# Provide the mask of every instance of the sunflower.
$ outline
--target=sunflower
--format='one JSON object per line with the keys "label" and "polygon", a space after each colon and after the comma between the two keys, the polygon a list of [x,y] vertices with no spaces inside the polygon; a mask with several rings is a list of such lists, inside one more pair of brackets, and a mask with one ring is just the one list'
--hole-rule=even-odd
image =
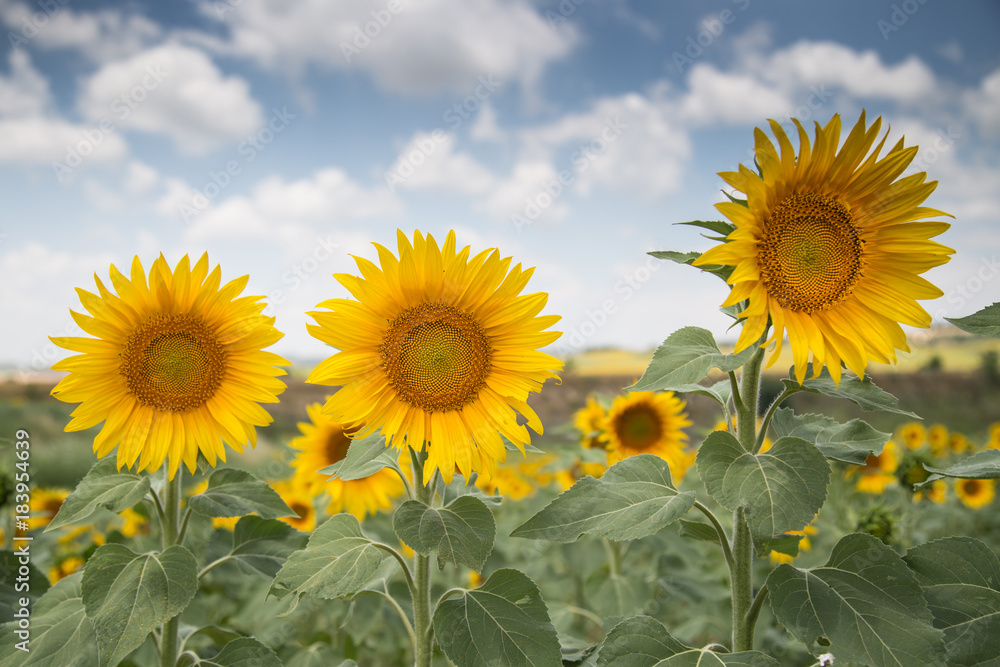
{"label": "sunflower", "polygon": [[899,437],[907,447],[908,449],[913,450],[920,448],[927,439],[927,432],[924,426],[918,422],[909,422],[901,427],[899,433]]}
{"label": "sunflower", "polygon": [[391,500],[405,492],[401,479],[393,470],[383,469],[365,478],[354,480],[331,479],[318,471],[345,459],[349,446],[351,429],[332,421],[322,413],[322,405],[315,403],[306,407],[310,421],[298,423],[302,435],[292,440],[289,446],[300,451],[293,462],[296,478],[310,496],[315,497],[327,491],[331,497],[330,512],[335,514],[345,510],[361,520],[366,514],[389,509],[392,504]]}
{"label": "sunflower", "polygon": [[964,434],[957,432],[952,432],[949,437],[949,449],[954,454],[962,454],[972,449],[972,445]]}
{"label": "sunflower", "polygon": [[934,456],[941,456],[948,449],[949,443],[949,433],[947,427],[941,424],[934,424],[929,428],[927,438],[931,451]]}
{"label": "sunflower", "polygon": [[947,483],[942,479],[932,481],[929,486],[921,489],[914,492],[913,501],[918,502],[926,498],[936,504],[940,505],[945,503],[947,499]]}
{"label": "sunflower", "polygon": [[498,466],[495,474],[491,477],[482,476],[476,479],[476,486],[489,496],[498,493],[505,498],[513,500],[520,500],[535,494],[535,488],[528,477],[521,475],[521,471],[513,466]]}
{"label": "sunflower", "polygon": [[66,577],[80,570],[85,564],[84,559],[78,556],[71,556],[64,559],[57,565],[49,569],[49,575],[50,583],[54,584]]}
{"label": "sunflower", "polygon": [[955,488],[956,494],[964,505],[973,509],[978,509],[990,504],[994,500],[995,494],[995,481],[992,479],[960,479],[955,482]]}
{"label": "sunflower", "polygon": [[888,440],[880,455],[869,455],[864,466],[853,466],[848,469],[848,476],[861,475],[856,484],[857,490],[863,493],[880,494],[890,485],[898,481],[895,473],[899,467],[900,461],[899,446],[892,440]]}
{"label": "sunflower", "polygon": [[608,415],[601,437],[608,451],[608,466],[613,465],[626,458],[645,453],[657,455],[667,461],[675,484],[680,484],[687,471],[694,464],[695,453],[686,451],[685,446],[688,436],[682,429],[691,425],[684,410],[686,404],[672,392],[636,392],[615,398]]}
{"label": "sunflower", "polygon": [[[783,534],[790,535],[798,535],[803,537],[798,543],[798,549],[800,553],[811,551],[811,545],[810,536],[818,534],[818,528],[811,524],[800,530],[787,531]],[[772,565],[776,565],[784,563],[790,563],[794,560],[794,556],[776,551],[772,550],[770,553],[770,561]]]}
{"label": "sunflower", "polygon": [[496,249],[484,251],[470,258],[469,246],[457,251],[455,232],[449,232],[441,248],[432,236],[415,231],[412,243],[400,230],[397,234],[399,257],[376,243],[381,268],[366,259],[355,257],[362,277],[340,273],[334,276],[358,300],[330,299],[318,305],[330,310],[310,313],[318,325],[309,325],[310,334],[340,350],[317,366],[307,378],[312,383],[344,386],[324,405],[324,412],[339,423],[364,423],[359,438],[380,428],[388,444],[420,450],[429,442],[423,482],[428,483],[436,469],[448,483],[457,468],[467,479],[473,470],[493,476],[497,464],[507,457],[502,435],[521,450],[531,441],[526,426],[517,422],[519,412],[535,432],[542,433],[542,423],[525,401],[564,364],[537,349],[553,342],[562,334],[545,330],[560,319],[557,315],[537,316],[547,301],[547,293],[520,295],[533,272],[502,257]]}
{"label": "sunflower", "polygon": [[574,414],[574,426],[581,432],[581,446],[585,448],[594,448],[603,446],[599,433],[607,417],[605,409],[599,404],[594,396],[588,396],[586,405]]}
{"label": "sunflower", "polygon": [[733,288],[723,307],[750,301],[740,315],[744,325],[734,351],[740,352],[760,339],[771,322],[776,349],[769,363],[777,360],[786,330],[792,350],[797,381],[804,381],[810,351],[816,376],[825,365],[839,384],[842,360],[855,374],[863,377],[868,361],[895,362],[897,350],[909,351],[900,323],[928,328],[932,318],[915,300],[941,297],[942,291],[918,275],[948,261],[953,250],[930,240],[950,227],[947,223],[922,220],[929,217],[949,214],[920,205],[936,187],[922,172],[896,180],[916,156],[916,147],[904,148],[902,139],[880,160],[887,133],[872,151],[882,122],[880,118],[867,129],[864,112],[838,152],[842,121],[836,114],[824,128],[817,125],[814,146],[798,119],[794,119],[800,143],[798,157],[781,126],[771,119],[770,125],[779,143],[780,154],[762,130],[755,130],[755,152],[760,174],[741,165],[739,171],[719,173],[730,186],[746,195],[746,202],[732,201],[715,205],[736,226],[724,243],[703,253],[693,264],[734,266],[727,281]]}
{"label": "sunflower", "polygon": [[283,517],[278,519],[303,532],[310,532],[315,528],[317,516],[313,497],[306,487],[294,479],[280,482],[271,483],[272,488],[276,491],[289,508],[295,513],[295,517]]}
{"label": "sunflower", "polygon": [[31,515],[28,520],[28,530],[43,528],[49,524],[59,511],[63,503],[69,494],[69,490],[61,489],[37,488],[32,491],[29,502],[29,507]]}
{"label": "sunflower", "polygon": [[221,271],[218,265],[210,272],[207,253],[192,267],[186,254],[172,272],[162,254],[153,264],[147,278],[138,256],[133,259],[129,279],[112,264],[109,275],[117,297],[94,275],[100,296],[78,288],[79,297],[91,316],[70,312],[82,330],[98,338],[72,337],[51,338],[58,346],[81,353],[56,363],[52,369],[70,372],[51,392],[60,400],[80,403],[65,430],[74,432],[105,422],[93,445],[98,458],[104,458],[118,445],[117,467],[138,465],[138,469],[157,470],[166,460],[171,480],[183,461],[193,473],[200,453],[212,467],[225,458],[224,442],[240,452],[247,441],[256,445],[256,426],[265,426],[273,420],[257,402],[274,402],[286,386],[275,377],[286,373],[276,366],[291,364],[282,357],[262,350],[283,336],[273,326],[274,318],[263,316],[261,297],[239,295],[247,283],[248,275],[220,286]]}
{"label": "sunflower", "polygon": [[989,437],[986,446],[989,449],[1000,449],[1000,422],[993,422],[989,429]]}

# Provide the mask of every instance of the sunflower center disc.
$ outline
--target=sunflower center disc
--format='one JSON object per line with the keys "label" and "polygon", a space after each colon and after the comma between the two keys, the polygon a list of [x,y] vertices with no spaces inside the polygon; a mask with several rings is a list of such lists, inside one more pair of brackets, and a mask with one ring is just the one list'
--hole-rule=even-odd
{"label": "sunflower center disc", "polygon": [[345,458],[351,442],[343,430],[337,428],[330,431],[325,444],[325,449],[326,465],[332,465],[339,462]]}
{"label": "sunflower center disc", "polygon": [[123,346],[120,372],[132,394],[143,404],[164,410],[183,412],[199,407],[213,396],[221,383],[225,368],[224,351],[214,335],[199,319],[186,315],[158,315],[135,329]]}
{"label": "sunflower center disc", "polygon": [[784,307],[794,311],[810,312],[828,308],[850,295],[863,269],[863,243],[848,208],[830,197],[814,194],[798,194],[787,197],[775,207],[765,225],[762,239],[758,243],[758,264],[767,292]]}
{"label": "sunflower center disc", "polygon": [[484,385],[491,366],[492,347],[477,321],[468,314],[451,306],[429,303],[425,303],[403,311],[390,325],[379,348],[388,379],[400,397],[411,405],[427,411],[444,411],[460,409],[475,398]]}
{"label": "sunflower center disc", "polygon": [[645,406],[638,405],[624,410],[618,418],[614,427],[621,442],[625,447],[636,450],[646,450],[659,440],[662,435],[662,425],[658,415]]}

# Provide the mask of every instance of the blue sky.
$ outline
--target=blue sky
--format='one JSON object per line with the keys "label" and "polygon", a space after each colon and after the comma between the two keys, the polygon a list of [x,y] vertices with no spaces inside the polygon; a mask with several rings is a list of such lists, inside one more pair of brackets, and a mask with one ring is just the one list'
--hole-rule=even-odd
{"label": "blue sky", "polygon": [[941,183],[928,204],[955,214],[954,228],[938,239],[957,250],[952,262],[926,275],[947,294],[924,305],[937,319],[968,314],[1000,296],[1000,47],[1000,3],[821,1],[460,0],[87,2],[82,0],[0,0],[6,43],[0,51],[0,192],[6,213],[0,222],[0,299],[5,315],[0,361],[30,375],[63,355],[45,337],[77,334],[68,309],[80,307],[73,287],[93,288],[93,278],[140,255],[146,266],[162,251],[170,262],[206,251],[229,278],[250,274],[248,293],[265,294],[285,338],[273,349],[294,358],[320,358],[328,352],[305,332],[306,312],[323,299],[346,294],[329,274],[355,270],[349,253],[374,258],[371,240],[391,245],[397,228],[443,234],[454,227],[462,244],[494,248],[537,270],[528,289],[551,293],[547,312],[562,314],[564,337],[551,348],[558,355],[607,344],[638,350],[653,347],[678,327],[694,324],[724,335],[728,320],[716,310],[728,291],[717,279],[645,256],[655,249],[705,250],[711,243],[672,222],[719,217],[712,205],[723,198],[717,173],[751,161],[752,129],[769,118],[825,122],[837,112],[850,127],[863,109],[888,121],[892,136],[922,146],[915,167]]}

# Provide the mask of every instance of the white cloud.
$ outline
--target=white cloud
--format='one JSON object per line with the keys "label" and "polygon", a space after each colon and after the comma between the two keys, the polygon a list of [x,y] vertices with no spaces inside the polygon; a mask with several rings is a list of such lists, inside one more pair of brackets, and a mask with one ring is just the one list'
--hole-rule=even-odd
{"label": "white cloud", "polygon": [[155,23],[140,15],[124,13],[118,10],[105,9],[91,12],[75,11],[64,2],[58,5],[53,1],[54,11],[46,10],[43,3],[33,6],[23,2],[4,2],[0,8],[0,19],[27,41],[44,49],[75,49],[93,61],[104,61],[129,55],[138,51],[160,36],[161,30]]}
{"label": "white cloud", "polygon": [[793,106],[787,92],[776,87],[772,84],[760,81],[757,76],[748,74],[723,72],[708,64],[700,63],[691,68],[688,78],[689,91],[682,100],[680,110],[685,120],[693,125],[702,126],[720,123],[739,124],[749,122],[758,122],[762,119],[782,116]]}
{"label": "white cloud", "polygon": [[227,43],[206,35],[199,36],[202,42],[224,51],[254,59],[268,67],[285,67],[297,72],[310,64],[337,69],[357,68],[369,73],[382,89],[405,94],[420,94],[445,90],[465,94],[479,76],[491,74],[503,81],[518,79],[530,89],[537,84],[547,63],[566,56],[577,41],[576,32],[567,26],[554,31],[527,0],[385,0],[375,3],[358,0],[311,0],[289,3],[279,0],[244,3],[219,17],[216,2],[204,1],[201,8],[206,16],[222,18],[231,30]]}
{"label": "white cloud", "polygon": [[[395,197],[385,188],[366,189],[337,167],[318,170],[311,178],[288,182],[278,176],[269,177],[256,184],[249,196],[237,195],[225,199],[192,216],[184,235],[186,239],[199,240],[210,238],[282,238],[297,226],[320,222],[331,224],[396,215],[402,210]],[[160,200],[159,211],[176,217],[179,201],[191,206],[196,193],[182,182],[168,179],[168,195]]]}
{"label": "white cloud", "polygon": [[1000,137],[1000,69],[996,69],[984,79],[977,90],[965,93],[962,100],[966,112],[979,127],[982,133],[991,138]]}
{"label": "white cloud", "polygon": [[[481,207],[496,218],[506,223],[510,222],[513,216],[520,216],[520,225],[557,221],[565,218],[569,210],[565,201],[560,201],[559,194],[554,195],[556,186],[562,187],[558,181],[558,173],[552,163],[546,160],[527,159],[517,162],[510,175],[495,185]],[[521,230],[517,223],[513,223],[516,229]],[[548,183],[550,192],[545,189]]]}
{"label": "white cloud", "polygon": [[[128,152],[125,143],[119,135],[102,133],[99,128],[76,125],[62,120],[36,117],[0,119],[0,162],[10,162],[28,164],[49,164],[54,161],[60,161],[72,171],[73,166],[87,162],[108,162],[120,160]],[[61,169],[55,176],[62,182],[70,175]]]}
{"label": "white cloud", "polygon": [[199,50],[174,43],[168,43],[119,61],[106,64],[84,83],[78,103],[81,114],[95,122],[107,119],[124,128],[166,135],[172,138],[182,152],[190,154],[204,153],[228,141],[242,137],[255,130],[263,123],[261,108],[251,96],[248,83],[238,76],[224,76],[206,54]]}
{"label": "white cloud", "polygon": [[41,113],[49,104],[51,100],[48,82],[33,66],[27,52],[21,49],[11,49],[10,54],[10,77],[0,76],[0,115],[9,116],[18,116]]}
{"label": "white cloud", "polygon": [[84,193],[88,200],[100,211],[115,211],[124,208],[125,201],[120,195],[98,181],[91,179],[87,179],[82,184]]}
{"label": "white cloud", "polygon": [[452,134],[438,131],[434,133],[418,133],[405,145],[390,172],[403,179],[398,185],[407,189],[428,189],[447,190],[473,194],[484,193],[494,185],[495,177],[469,154],[454,151],[456,137]]}
{"label": "white cloud", "polygon": [[492,105],[488,102],[484,102],[480,108],[473,125],[470,129],[470,137],[475,140],[480,141],[502,141],[505,137],[505,133],[499,127],[497,123],[497,115]]}
{"label": "white cloud", "polygon": [[131,193],[141,193],[146,191],[159,182],[160,178],[159,172],[154,168],[138,160],[133,160],[128,164],[124,184],[125,189]]}

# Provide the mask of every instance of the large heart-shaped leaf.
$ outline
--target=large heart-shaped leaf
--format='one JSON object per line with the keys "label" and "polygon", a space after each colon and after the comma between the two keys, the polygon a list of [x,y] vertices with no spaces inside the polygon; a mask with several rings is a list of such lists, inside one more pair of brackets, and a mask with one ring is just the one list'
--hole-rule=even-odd
{"label": "large heart-shaped leaf", "polygon": [[393,518],[393,527],[399,539],[417,552],[426,555],[437,551],[439,561],[465,565],[480,573],[493,547],[496,531],[496,525],[491,511],[482,501],[469,494],[458,498],[440,509],[430,507],[421,502],[413,500],[403,503],[396,511]]}
{"label": "large heart-shaped leaf", "polygon": [[230,642],[213,658],[201,660],[198,664],[208,667],[282,667],[282,662],[272,650],[255,639],[248,637],[243,637]]}
{"label": "large heart-shaped leaf", "polygon": [[840,661],[877,666],[909,667],[913,665],[944,666],[946,661],[943,632],[934,628],[931,615],[915,575],[892,549],[871,535],[850,534],[839,541],[826,565],[808,570],[798,569],[789,564],[780,564],[767,578],[770,606],[778,621],[815,654],[832,653]]}
{"label": "large heart-shaped leaf", "polygon": [[644,374],[636,384],[628,388],[629,391],[671,390],[696,384],[704,378],[713,367],[717,367],[724,372],[734,371],[744,364],[756,350],[756,346],[752,346],[738,354],[725,354],[721,352],[711,332],[697,327],[685,327],[673,333],[657,348]]}
{"label": "large heart-shaped leaf", "polygon": [[274,489],[248,472],[230,468],[224,468],[215,470],[210,477],[205,491],[189,499],[191,509],[211,518],[242,516],[255,513],[266,519],[276,519],[282,517],[297,516],[285,503]]}
{"label": "large heart-shaped leaf", "polygon": [[533,517],[512,532],[512,536],[561,542],[572,542],[585,533],[598,535],[617,541],[636,539],[651,535],[682,516],[693,506],[696,498],[694,492],[680,492],[673,486],[667,461],[653,455],[641,454],[624,460],[611,467],[600,479],[587,476],[579,480]]}
{"label": "large heart-shaped leaf", "polygon": [[150,487],[150,478],[129,472],[118,472],[114,459],[109,457],[99,460],[64,501],[57,514],[44,530],[49,531],[86,520],[101,508],[117,513],[133,507],[141,501]]}
{"label": "large heart-shaped leaf", "polygon": [[96,641],[91,623],[86,617],[81,595],[81,585],[82,573],[76,573],[63,579],[49,589],[36,603],[31,611],[29,640],[24,647],[29,649],[26,653],[15,646],[22,639],[14,635],[18,622],[7,623],[0,629],[0,667],[48,667],[56,665],[72,665],[76,667],[96,667],[98,663]]}
{"label": "large heart-shaped leaf", "polygon": [[708,492],[721,504],[729,509],[745,508],[752,536],[759,546],[773,537],[791,530],[801,530],[812,521],[825,500],[831,469],[822,453],[814,445],[799,438],[784,437],[777,440],[767,452],[754,455],[744,450],[737,439],[727,431],[713,431],[698,450],[697,463]]}
{"label": "large heart-shaped leaf", "polygon": [[447,656],[460,667],[492,667],[498,665],[513,667],[562,667],[561,651],[555,628],[551,625],[547,610],[536,585],[521,572],[511,569],[502,569],[495,572],[478,588],[463,592],[460,597],[446,600],[438,605],[433,617],[435,637]]}
{"label": "large heart-shaped leaf", "polygon": [[855,419],[843,424],[825,416],[816,414],[796,415],[789,409],[781,408],[775,412],[771,423],[777,437],[797,437],[814,444],[828,458],[855,465],[865,465],[868,455],[879,455],[890,438],[890,434],[877,431],[867,423],[859,419]]}
{"label": "large heart-shaped leaf", "polygon": [[82,601],[96,634],[101,667],[116,665],[142,644],[153,629],[181,613],[193,598],[197,589],[197,560],[184,546],[175,545],[160,553],[136,554],[123,545],[110,544],[99,547],[87,562],[82,579]]}
{"label": "large heart-shaped leaf", "polygon": [[288,524],[279,520],[265,519],[253,515],[242,517],[233,529],[233,545],[230,555],[240,566],[245,571],[258,574],[268,579],[272,579],[293,551],[304,547],[306,537]]}

